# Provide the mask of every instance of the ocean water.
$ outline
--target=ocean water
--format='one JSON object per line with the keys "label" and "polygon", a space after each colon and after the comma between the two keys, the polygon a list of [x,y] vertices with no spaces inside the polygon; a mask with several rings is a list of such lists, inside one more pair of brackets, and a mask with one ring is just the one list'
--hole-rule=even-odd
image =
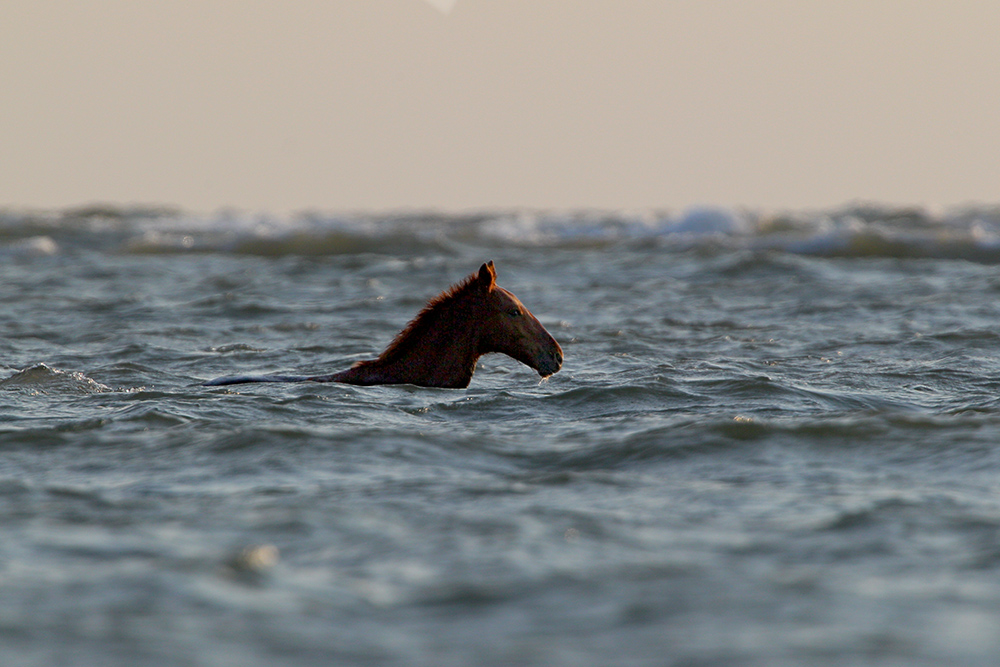
{"label": "ocean water", "polygon": [[[0,664],[25,666],[262,665],[994,665],[1000,646],[1000,209],[980,207],[945,212],[855,205],[836,210],[777,214],[708,208],[677,212],[486,212],[449,216],[436,214],[259,216],[231,212],[200,216],[172,210],[99,208],[0,215]],[[562,344],[564,368],[546,381],[506,356],[484,356],[468,390],[304,384],[200,386],[220,374],[332,372],[377,354],[428,299],[490,260],[495,260],[499,284],[514,292]]]}

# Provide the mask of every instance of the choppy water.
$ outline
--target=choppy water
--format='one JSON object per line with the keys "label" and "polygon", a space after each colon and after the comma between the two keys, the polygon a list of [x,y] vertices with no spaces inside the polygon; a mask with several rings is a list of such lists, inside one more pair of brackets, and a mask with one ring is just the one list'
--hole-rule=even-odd
{"label": "choppy water", "polygon": [[[46,214],[9,211],[0,220],[0,665],[993,665],[1000,649],[1000,214],[990,208],[949,212],[856,208],[776,216],[709,209],[678,214],[535,214],[267,217],[94,209]],[[500,284],[516,293],[564,346],[564,370],[546,381],[506,357],[485,357],[468,391],[305,384],[202,388],[200,381],[229,373],[330,372],[377,353],[429,297],[475,270],[486,258],[496,261]]]}

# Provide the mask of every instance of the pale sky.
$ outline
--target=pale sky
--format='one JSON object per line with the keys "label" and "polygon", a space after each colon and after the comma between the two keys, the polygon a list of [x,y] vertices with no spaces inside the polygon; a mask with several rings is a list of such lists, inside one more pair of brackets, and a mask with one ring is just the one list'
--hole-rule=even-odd
{"label": "pale sky", "polygon": [[1000,202],[1000,1],[788,0],[197,0],[6,0],[0,12],[0,208],[52,208],[98,202],[168,204],[204,212],[227,206],[254,211],[520,207],[559,208],[678,208],[698,204],[768,208],[815,208],[857,200],[934,205]]}

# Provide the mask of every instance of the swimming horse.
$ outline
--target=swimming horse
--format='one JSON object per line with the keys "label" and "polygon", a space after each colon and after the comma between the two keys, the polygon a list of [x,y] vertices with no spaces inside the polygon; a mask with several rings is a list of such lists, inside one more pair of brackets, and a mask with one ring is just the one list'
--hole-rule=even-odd
{"label": "swimming horse", "polygon": [[497,285],[494,265],[492,261],[482,265],[478,272],[432,299],[416,317],[400,332],[378,358],[356,362],[351,368],[329,375],[305,376],[272,375],[223,377],[207,382],[206,387],[255,382],[335,382],[358,385],[409,384],[426,387],[465,388],[470,384],[479,356],[490,353],[503,353],[537,371],[542,378],[547,377],[561,369],[563,355],[561,347],[543,326],[513,294]]}

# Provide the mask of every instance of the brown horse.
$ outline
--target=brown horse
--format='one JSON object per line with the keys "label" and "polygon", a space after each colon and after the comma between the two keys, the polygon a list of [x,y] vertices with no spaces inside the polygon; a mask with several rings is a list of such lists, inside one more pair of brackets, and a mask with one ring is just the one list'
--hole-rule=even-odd
{"label": "brown horse", "polygon": [[206,382],[206,387],[252,382],[336,382],[359,385],[409,384],[427,387],[464,388],[470,384],[479,356],[496,352],[505,354],[536,370],[544,378],[561,369],[563,354],[558,343],[512,293],[497,286],[494,266],[491,260],[463,281],[435,297],[396,337],[378,358],[358,362],[348,369],[331,375],[311,376],[286,376],[278,375],[225,377]]}

